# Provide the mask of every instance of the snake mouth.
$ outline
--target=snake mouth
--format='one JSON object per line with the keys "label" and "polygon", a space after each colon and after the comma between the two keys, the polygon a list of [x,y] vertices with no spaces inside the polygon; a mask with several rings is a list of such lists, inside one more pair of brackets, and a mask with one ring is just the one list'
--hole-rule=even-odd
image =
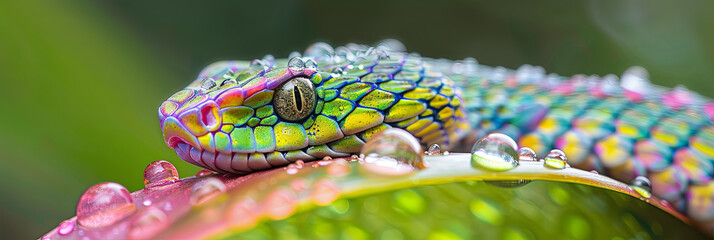
{"label": "snake mouth", "polygon": [[[214,152],[209,150],[199,148],[177,138],[174,143],[173,149],[182,160],[200,167],[205,168],[222,173],[230,173],[243,175],[259,171],[285,166],[296,160],[295,158],[286,159],[283,152],[259,153],[237,153],[233,152],[229,153]],[[313,158],[308,155],[303,156],[297,156],[308,160]]]}

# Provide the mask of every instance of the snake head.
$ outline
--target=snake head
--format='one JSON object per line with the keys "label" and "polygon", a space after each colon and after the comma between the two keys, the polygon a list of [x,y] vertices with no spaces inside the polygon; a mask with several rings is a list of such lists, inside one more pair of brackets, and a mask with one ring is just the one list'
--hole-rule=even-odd
{"label": "snake head", "polygon": [[221,172],[245,173],[287,164],[300,158],[310,157],[299,150],[308,146],[305,127],[315,121],[313,115],[318,99],[312,79],[321,79],[314,68],[271,68],[240,61],[224,61],[212,64],[205,68],[189,86],[170,97],[159,107],[159,118],[166,144],[175,150],[179,157],[188,162],[199,166]]}
{"label": "snake head", "polygon": [[218,62],[207,67],[191,85],[175,94],[160,106],[159,115],[165,141],[184,160],[199,166],[221,172],[246,173],[286,165],[297,160],[307,161],[326,157],[346,157],[359,152],[362,146],[375,134],[392,127],[402,128],[410,132],[424,145],[437,143],[445,147],[459,139],[468,127],[460,92],[449,78],[417,57],[410,58],[407,54],[394,54],[389,58],[371,57],[319,65],[310,58],[303,59],[298,57],[278,61],[275,65],[283,68],[255,68],[255,62]]}

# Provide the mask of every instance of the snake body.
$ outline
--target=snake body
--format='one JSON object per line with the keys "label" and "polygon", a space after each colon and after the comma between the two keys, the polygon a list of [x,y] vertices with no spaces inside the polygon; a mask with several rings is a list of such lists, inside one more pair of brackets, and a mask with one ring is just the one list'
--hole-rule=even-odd
{"label": "snake body", "polygon": [[713,193],[714,127],[711,122],[714,108],[709,100],[683,88],[668,89],[649,84],[642,69],[634,68],[624,74],[618,84],[614,76],[601,77],[581,76],[566,77],[545,74],[542,68],[525,65],[517,70],[482,66],[472,59],[457,61],[427,58],[413,53],[406,53],[400,44],[386,42],[375,47],[353,44],[336,48],[320,42],[310,46],[303,55],[297,54],[288,59],[275,59],[271,56],[251,61],[225,61],[211,64],[202,71],[194,82],[162,103],[159,109],[159,117],[165,141],[185,161],[213,171],[244,174],[287,165],[298,160],[308,161],[328,157],[344,157],[359,153],[361,148],[371,137],[387,128],[401,128],[411,133],[426,147],[437,143],[443,148],[466,149],[477,139],[491,132],[500,132],[519,140],[517,145],[533,148],[540,158],[553,148],[562,149],[568,157],[568,164],[583,169],[594,170],[624,182],[630,182],[638,176],[647,176],[652,182],[653,194],[670,202],[693,219],[700,221],[714,221]]}

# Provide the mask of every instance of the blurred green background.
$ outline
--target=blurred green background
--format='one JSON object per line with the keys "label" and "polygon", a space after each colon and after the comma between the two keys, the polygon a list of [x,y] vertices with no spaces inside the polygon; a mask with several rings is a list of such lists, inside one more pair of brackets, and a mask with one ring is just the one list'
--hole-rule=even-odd
{"label": "blurred green background", "polygon": [[199,169],[181,161],[163,142],[157,119],[157,106],[192,80],[202,67],[216,60],[259,58],[268,53],[282,58],[295,49],[301,51],[315,40],[341,45],[348,42],[373,43],[384,38],[398,38],[412,51],[420,52],[424,56],[460,59],[471,56],[488,65],[500,65],[513,68],[525,63],[544,66],[548,71],[565,75],[621,73],[629,66],[640,65],[648,69],[654,83],[667,86],[684,85],[712,98],[714,67],[714,1],[501,1],[495,4],[482,1],[358,1],[339,3],[332,1],[204,1],[193,3],[169,1],[47,1],[6,1],[0,4],[0,173],[3,179],[0,183],[0,232],[4,239],[37,238],[74,214],[77,200],[83,191],[96,183],[108,181],[120,183],[132,191],[141,190],[143,169],[150,162],[162,159],[174,162],[183,178],[193,175]]}

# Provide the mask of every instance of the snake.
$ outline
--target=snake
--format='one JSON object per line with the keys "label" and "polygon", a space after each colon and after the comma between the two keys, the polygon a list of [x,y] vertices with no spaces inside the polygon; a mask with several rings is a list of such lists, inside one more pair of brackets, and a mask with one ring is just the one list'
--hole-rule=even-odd
{"label": "snake", "polygon": [[714,152],[714,102],[682,86],[667,88],[650,83],[648,73],[642,67],[631,67],[620,77],[613,75],[599,76],[546,74],[542,67],[527,65],[514,69],[481,65],[473,57],[462,60],[433,59],[409,52],[399,41],[386,40],[373,47],[356,43],[337,47],[321,42],[313,44],[303,53],[293,52],[287,59],[277,59],[270,55],[251,61],[221,61],[207,66],[190,85],[174,94],[160,105],[158,113],[165,142],[186,162],[221,173],[245,174],[288,165],[297,161],[307,161],[355,155],[374,136],[390,128],[401,128],[413,135],[424,147],[467,151],[476,140],[490,133],[499,132],[517,140],[519,146],[531,148],[541,159],[552,149],[562,149],[569,165],[585,170],[595,171],[623,182],[630,182],[643,175],[652,183],[652,193],[696,221],[707,222],[714,220],[714,185],[712,181]]}

